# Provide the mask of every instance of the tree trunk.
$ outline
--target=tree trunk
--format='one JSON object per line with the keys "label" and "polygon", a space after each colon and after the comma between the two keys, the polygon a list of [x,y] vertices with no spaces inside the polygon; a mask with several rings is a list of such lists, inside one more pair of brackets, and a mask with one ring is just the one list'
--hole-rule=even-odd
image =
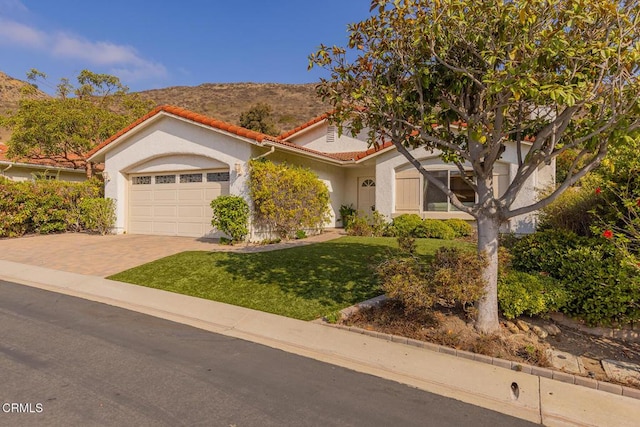
{"label": "tree trunk", "polygon": [[497,290],[498,268],[498,240],[500,223],[499,219],[493,216],[482,216],[477,219],[478,239],[478,254],[484,253],[487,258],[488,263],[482,272],[483,278],[485,282],[485,293],[478,303],[478,317],[475,324],[476,329],[481,333],[490,334],[499,331]]}

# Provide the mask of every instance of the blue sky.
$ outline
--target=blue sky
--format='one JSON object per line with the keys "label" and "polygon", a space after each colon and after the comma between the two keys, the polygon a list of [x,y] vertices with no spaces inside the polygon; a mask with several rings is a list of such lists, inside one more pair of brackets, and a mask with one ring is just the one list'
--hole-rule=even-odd
{"label": "blue sky", "polygon": [[50,87],[39,86],[49,93],[62,76],[73,80],[82,69],[116,75],[133,91],[181,85],[193,86],[203,83],[252,82],[304,83],[317,81],[324,74],[322,70],[307,71],[308,56],[320,43],[345,46],[347,39],[347,24],[365,19],[369,16],[369,0],[246,0],[242,1],[192,0],[159,2],[139,0],[82,1],[70,0],[0,0],[0,71],[23,80],[30,69],[35,68],[47,74]]}

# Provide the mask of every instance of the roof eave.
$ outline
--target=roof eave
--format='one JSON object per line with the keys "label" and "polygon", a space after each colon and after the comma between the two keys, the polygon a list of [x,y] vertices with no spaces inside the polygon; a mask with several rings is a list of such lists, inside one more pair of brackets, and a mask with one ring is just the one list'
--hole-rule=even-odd
{"label": "roof eave", "polygon": [[70,168],[57,166],[46,165],[42,165],[29,163],[19,162],[15,162],[4,160],[0,160],[0,165],[3,165],[29,168],[33,169],[52,170],[64,172],[76,173],[80,173],[85,174],[86,172],[85,170],[81,169]]}

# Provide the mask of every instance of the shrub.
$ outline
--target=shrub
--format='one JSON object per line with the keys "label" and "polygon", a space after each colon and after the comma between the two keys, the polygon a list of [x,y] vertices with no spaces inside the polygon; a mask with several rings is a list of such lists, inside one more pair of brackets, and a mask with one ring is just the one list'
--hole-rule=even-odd
{"label": "shrub", "polygon": [[350,220],[350,224],[346,229],[347,234],[351,236],[363,236],[368,237],[373,236],[373,229],[369,223],[366,217],[356,215]]}
{"label": "shrub", "polygon": [[595,217],[592,213],[598,202],[598,198],[594,188],[589,187],[570,188],[559,196],[553,203],[542,209],[539,216],[540,220],[539,230],[544,230],[548,229],[569,231],[581,236],[591,236],[590,227],[595,222]]}
{"label": "shrub", "polygon": [[17,237],[27,233],[46,233],[68,231],[78,231],[82,229],[79,204],[82,199],[100,197],[102,193],[102,183],[97,180],[90,180],[83,182],[69,182],[53,180],[43,180],[16,182],[5,179],[0,179],[0,237]]}
{"label": "shrub", "polygon": [[307,233],[303,230],[297,230],[295,234],[295,239],[303,239],[307,238]]}
{"label": "shrub", "polygon": [[532,274],[545,273],[558,280],[568,293],[567,302],[559,309],[569,315],[583,319],[590,325],[615,325],[637,321],[640,317],[640,280],[637,274],[637,266],[625,263],[626,253],[609,241],[602,238],[593,238],[579,237],[574,233],[562,230],[545,230],[522,238],[512,248],[512,266],[514,270],[527,272]]}
{"label": "shrub", "polygon": [[484,283],[478,271],[486,265],[486,259],[479,257],[474,253],[455,248],[443,248],[437,250],[432,264],[424,264],[418,257],[405,253],[401,256],[392,257],[377,266],[376,273],[381,282],[382,287],[388,297],[400,301],[408,313],[424,313],[432,309],[435,304],[449,307],[458,306],[466,310],[484,294]]}
{"label": "shrub", "polygon": [[570,294],[570,299],[562,311],[570,315],[583,319],[590,325],[617,325],[634,322],[640,319],[640,280],[634,267],[625,265],[621,263],[623,255],[611,243],[596,244],[593,240],[591,244],[569,250],[558,273]]}
{"label": "shrub", "polygon": [[450,240],[454,239],[456,237],[456,233],[446,222],[442,220],[430,219],[424,219],[421,225],[415,231],[421,235],[418,237],[423,237],[439,239]]}
{"label": "shrub", "polygon": [[498,301],[501,312],[507,319],[514,319],[523,314],[532,315],[543,315],[551,311],[557,311],[567,303],[569,295],[559,281],[550,277],[541,275],[515,271],[511,271],[505,274],[500,275],[498,282]]}
{"label": "shrub", "polygon": [[408,254],[415,254],[417,250],[416,240],[412,237],[407,235],[401,235],[397,237],[398,246],[401,252]]}
{"label": "shrub", "polygon": [[247,202],[240,196],[229,195],[218,197],[211,202],[211,206],[213,211],[213,218],[211,224],[217,229],[230,236],[232,241],[242,241],[248,233],[249,209]]}
{"label": "shrub", "polygon": [[472,225],[468,222],[462,219],[457,219],[453,218],[455,219],[450,219],[444,220],[445,224],[452,228],[455,233],[455,237],[466,237],[472,235],[473,231]]}
{"label": "shrub", "polygon": [[415,214],[403,214],[393,219],[392,226],[394,236],[406,235],[414,237],[420,237],[416,235],[416,229],[422,225],[422,219],[419,215]]}
{"label": "shrub", "polygon": [[329,218],[329,192],[327,187],[311,170],[296,166],[275,163],[262,159],[251,161],[249,185],[257,222],[262,223],[275,232],[282,238],[292,238],[296,230],[303,229],[320,229]]}
{"label": "shrub", "polygon": [[425,266],[421,264],[416,257],[411,256],[409,257],[393,257],[380,263],[376,269],[376,273],[380,280],[383,289],[388,298],[394,299],[400,301],[408,314],[417,313],[423,314],[434,306],[436,300],[427,280],[426,281],[427,273]]}
{"label": "shrub", "polygon": [[457,248],[440,247],[436,252],[431,268],[431,274],[429,278],[432,283],[433,290],[441,305],[450,306],[460,305],[465,311],[470,304],[480,299],[484,293],[484,281],[480,273],[487,265],[486,257],[480,257],[474,252]]}
{"label": "shrub", "polygon": [[80,221],[85,230],[97,232],[102,235],[108,234],[114,227],[116,219],[115,208],[115,203],[113,199],[107,198],[87,198],[80,201],[79,207],[80,213]]}
{"label": "shrub", "polygon": [[559,271],[566,256],[568,251],[577,247],[585,243],[585,238],[581,238],[571,231],[561,230],[544,230],[546,231],[537,232],[523,237],[516,242],[511,249],[513,268],[517,270],[532,273],[546,272],[555,277],[558,277]]}
{"label": "shrub", "polygon": [[357,215],[357,212],[351,203],[350,205],[341,205],[339,210],[343,226],[347,230],[353,220]]}

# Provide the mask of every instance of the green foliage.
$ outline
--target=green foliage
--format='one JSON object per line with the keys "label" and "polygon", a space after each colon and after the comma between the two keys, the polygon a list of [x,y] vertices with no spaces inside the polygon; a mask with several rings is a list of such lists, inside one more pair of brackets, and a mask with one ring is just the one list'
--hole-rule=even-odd
{"label": "green foliage", "polygon": [[445,224],[452,228],[455,233],[455,237],[466,237],[471,236],[473,232],[473,228],[470,223],[464,220],[452,218],[452,219],[443,220]]}
{"label": "green foliage", "polygon": [[446,222],[442,220],[430,219],[424,219],[421,225],[418,229],[420,237],[434,238],[439,239],[449,240],[453,239],[457,237],[457,233]]}
{"label": "green foliage", "polygon": [[28,233],[47,233],[69,231],[81,231],[83,227],[80,204],[83,199],[100,197],[102,190],[102,183],[96,179],[80,183],[76,183],[54,180],[43,180],[16,182],[5,179],[0,179],[0,237],[18,237]]}
{"label": "green foliage", "polygon": [[546,230],[522,238],[510,249],[513,256],[512,263],[513,269],[534,274],[544,273],[557,280],[569,293],[567,301],[560,309],[567,314],[583,319],[590,325],[600,324],[605,325],[620,324],[637,321],[640,317],[640,282],[636,266],[625,263],[625,253],[611,242],[601,237],[593,238],[580,237],[571,232],[560,230]]}
{"label": "green foliage", "polygon": [[557,275],[566,257],[569,250],[573,249],[586,244],[587,240],[578,236],[572,232],[564,230],[545,230],[525,236],[518,240],[511,249],[511,254],[513,255],[512,264],[513,268],[517,270],[532,273],[544,272],[553,275]]}
{"label": "green foliage", "polygon": [[419,234],[419,229],[422,225],[422,219],[419,215],[415,214],[403,214],[393,219],[391,227],[395,236],[401,236],[403,235],[415,237],[426,237]]}
{"label": "green foliage", "polygon": [[250,164],[250,190],[254,205],[256,220],[275,232],[282,238],[288,239],[294,236],[295,231],[302,229],[320,229],[329,218],[329,192],[326,186],[311,170],[296,166],[284,164],[276,164],[272,162],[263,160],[252,160]]}
{"label": "green foliage", "polygon": [[108,198],[85,198],[80,201],[79,207],[81,214],[81,222],[85,230],[96,232],[102,235],[110,233],[114,226],[116,221],[115,206],[115,200]]}
{"label": "green foliage", "polygon": [[635,267],[622,265],[622,254],[609,242],[597,244],[593,241],[591,245],[585,245],[568,251],[560,269],[557,273],[569,292],[571,297],[563,311],[567,314],[581,318],[591,325],[617,325],[634,322],[640,319],[640,278]]}
{"label": "green foliage", "polygon": [[232,241],[242,241],[248,233],[249,209],[247,202],[241,196],[227,195],[218,197],[211,202],[211,206],[213,211],[213,218],[211,224],[217,229],[231,236]]}
{"label": "green foliage", "polygon": [[349,228],[352,221],[357,215],[357,211],[352,204],[349,205],[341,205],[339,210],[342,223],[344,228],[347,229]]}
{"label": "green foliage", "polygon": [[[389,227],[389,231],[392,235],[399,236],[410,236],[416,238],[431,238],[449,240],[456,238],[460,235],[450,226],[448,221],[431,219],[422,219],[418,214],[404,214],[395,218]],[[466,233],[466,226],[471,227],[463,221],[464,225],[454,222],[455,226],[463,233]]]}
{"label": "green foliage", "polygon": [[[154,104],[150,101],[145,101],[136,94],[128,94],[128,88],[122,85],[117,77],[83,70],[77,77],[78,85],[74,88],[67,79],[62,79],[57,88],[57,98],[34,99],[27,97],[21,100],[18,110],[5,117],[0,117],[0,125],[11,130],[11,137],[7,143],[9,148],[8,156],[14,158],[28,157],[33,158],[44,158],[72,163],[77,168],[85,167],[85,154],[96,145],[148,111]],[[27,78],[33,81],[46,78],[44,74],[32,69]]]}
{"label": "green foliage", "polygon": [[351,236],[371,237],[375,235],[372,227],[369,223],[367,217],[363,216],[356,215],[349,221],[349,225],[346,229],[347,234]]}
{"label": "green foliage", "polygon": [[303,230],[297,230],[295,234],[295,239],[304,239],[308,237],[306,232]]}
{"label": "green foliage", "polygon": [[397,239],[399,250],[404,253],[413,255],[416,253],[417,249],[416,239],[408,235],[399,235]]}
{"label": "green foliage", "polygon": [[379,264],[376,268],[376,273],[381,282],[381,286],[388,298],[395,299],[402,303],[407,313],[423,313],[431,309],[436,304],[436,298],[429,285],[427,278],[427,267],[423,264],[416,257],[411,256],[407,257],[392,257]]}
{"label": "green foliage", "polygon": [[539,229],[544,230],[548,229],[563,230],[569,231],[581,236],[591,236],[591,227],[596,219],[593,212],[597,205],[599,200],[595,186],[584,186],[571,188],[561,195],[552,203],[541,210],[539,218],[540,220]]}
{"label": "green foliage", "polygon": [[471,303],[477,301],[483,296],[485,284],[479,272],[483,270],[487,263],[486,258],[479,256],[474,252],[453,247],[441,247],[436,251],[432,265],[432,274],[430,281],[435,293],[439,299],[440,304],[448,306],[458,305],[465,309],[469,308]]}
{"label": "green foliage", "polygon": [[486,265],[486,259],[479,257],[473,252],[457,248],[441,247],[435,252],[432,264],[427,264],[420,258],[406,251],[400,256],[390,257],[377,266],[376,272],[381,282],[382,287],[388,297],[401,301],[407,313],[425,312],[431,309],[437,304],[449,307],[458,306],[466,310],[470,309],[472,303],[480,299],[483,295],[484,283],[478,272]]}
{"label": "green foliage", "polygon": [[500,310],[507,319],[513,319],[525,314],[530,316],[546,314],[563,308],[569,299],[569,295],[560,282],[550,277],[541,275],[515,271],[511,271],[500,276],[498,280],[498,297]]}
{"label": "green foliage", "polygon": [[239,119],[239,125],[247,129],[254,130],[254,131],[269,135],[277,136],[279,132],[276,128],[272,115],[272,109],[270,105],[265,103],[257,103],[250,107],[249,110],[242,112]]}

